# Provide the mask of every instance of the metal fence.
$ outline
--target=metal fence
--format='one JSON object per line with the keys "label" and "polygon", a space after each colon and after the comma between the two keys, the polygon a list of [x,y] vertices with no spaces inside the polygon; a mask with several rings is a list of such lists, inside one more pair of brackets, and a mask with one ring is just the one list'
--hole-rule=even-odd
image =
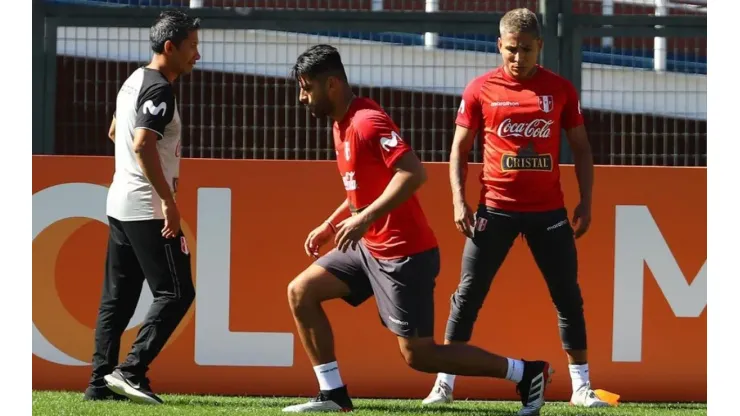
{"label": "metal fence", "polygon": [[[515,0],[485,1],[438,1],[436,14],[418,12],[429,0],[341,1],[214,1],[193,12],[204,16],[204,28],[201,33],[202,57],[197,70],[177,82],[178,96],[184,125],[184,157],[318,160],[335,158],[328,122],[315,119],[297,103],[297,85],[287,77],[296,56],[310,45],[324,41],[338,46],[357,94],[375,98],[392,117],[424,161],[447,161],[460,93],[469,80],[502,63],[495,44],[498,19],[508,8],[525,6],[539,10],[545,31],[546,47],[542,62],[572,80],[579,87],[596,164],[706,166],[706,17],[690,17],[658,20],[645,16],[605,16],[602,22],[584,21],[590,2],[549,1]],[[106,136],[118,89],[130,72],[150,59],[147,28],[161,5],[190,5],[191,1],[161,0],[140,1],[107,1],[108,8],[44,3],[45,31],[41,71],[45,76],[38,94],[47,98],[40,121],[44,130],[34,137],[34,152],[64,154],[112,154],[113,148]],[[655,71],[654,24],[665,23],[666,52],[659,71]],[[237,11],[229,7],[253,7],[278,10]],[[130,8],[127,3],[144,4],[152,8]],[[471,160],[481,161],[478,145]],[[284,10],[290,5],[302,11]],[[382,13],[369,12],[382,6]]]}
{"label": "metal fence", "polygon": [[[297,101],[297,84],[287,77],[297,55],[312,44],[330,42],[339,49],[356,93],[376,99],[396,122],[406,138],[426,161],[446,161],[461,89],[468,80],[500,64],[500,55],[491,53],[448,50],[429,51],[422,47],[411,48],[374,44],[355,39],[263,30],[204,30],[201,35],[202,60],[197,71],[180,79],[177,84],[182,119],[187,127],[183,151],[186,157],[275,159],[325,159],[334,157],[331,129],[326,120],[315,120]],[[130,72],[147,59],[149,48],[146,29],[61,27],[58,40],[64,57],[58,59],[57,114],[57,153],[112,153],[112,146],[103,138],[113,112],[117,90]],[[111,62],[110,57],[100,57],[102,51],[124,57],[120,62]],[[59,137],[75,139],[60,141]]]}
{"label": "metal fence", "polygon": [[[632,56],[609,55],[598,59],[596,63],[582,62],[581,97],[595,159],[600,164],[621,165],[678,166],[706,166],[707,142],[707,91],[705,59],[698,57],[697,50],[706,50],[706,38],[668,38],[667,69],[660,71],[654,70],[653,38],[627,37],[614,37],[613,42],[635,52]],[[594,38],[592,42],[599,43],[604,38]],[[587,47],[581,55],[590,54]]]}
{"label": "metal fence", "polygon": [[[370,10],[466,12],[504,12],[512,8],[526,7],[536,11],[539,0],[48,0],[55,3],[78,4],[82,3],[94,5],[113,7],[139,6],[156,7],[200,7],[221,9],[228,8],[252,8],[270,10],[297,10],[366,11]],[[594,0],[584,0],[583,3],[589,3]]]}

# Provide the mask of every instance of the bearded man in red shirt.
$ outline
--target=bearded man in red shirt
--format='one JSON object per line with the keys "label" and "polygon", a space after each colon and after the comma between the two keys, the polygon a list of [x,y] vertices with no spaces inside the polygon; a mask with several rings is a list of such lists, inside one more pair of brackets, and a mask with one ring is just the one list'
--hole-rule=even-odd
{"label": "bearded man in red shirt", "polygon": [[544,404],[544,389],[550,379],[550,365],[543,361],[521,362],[496,355],[468,344],[438,345],[433,338],[435,280],[440,268],[440,255],[436,238],[429,225],[416,194],[426,179],[424,167],[409,145],[402,139],[398,128],[377,103],[367,98],[355,97],[351,89],[338,51],[330,45],[315,45],[299,56],[292,71],[300,86],[299,100],[317,117],[331,117],[338,168],[347,197],[328,218],[308,235],[304,246],[307,256],[319,257],[319,248],[333,240],[337,247],[319,258],[289,284],[288,295],[299,336],[317,377],[320,391],[314,400],[285,408],[284,412],[348,411],[354,409],[347,388],[340,376],[335,354],[331,327],[321,305],[326,300],[341,298],[354,307],[375,295],[381,323],[396,335],[401,354],[408,365],[416,370],[429,373],[445,372],[512,380],[516,373],[518,391],[526,408],[539,410]]}

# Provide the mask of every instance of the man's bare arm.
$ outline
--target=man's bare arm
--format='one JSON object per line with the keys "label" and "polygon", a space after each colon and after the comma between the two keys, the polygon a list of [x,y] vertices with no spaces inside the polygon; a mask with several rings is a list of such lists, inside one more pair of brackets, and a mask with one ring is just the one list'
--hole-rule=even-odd
{"label": "man's bare arm", "polygon": [[472,130],[458,125],[456,128],[451,149],[449,170],[451,190],[452,191],[453,203],[463,203],[465,200],[465,186],[468,168],[468,160],[469,154],[473,146],[477,130]]}
{"label": "man's bare arm", "polygon": [[115,114],[112,119],[108,134],[109,139],[115,143],[115,133],[116,121]]}
{"label": "man's bare arm", "polygon": [[134,145],[134,150],[136,155],[137,161],[141,167],[144,174],[152,185],[162,201],[169,204],[174,200],[169,185],[166,180],[164,174],[157,149],[157,141],[158,135],[153,131],[141,128],[135,130]]}
{"label": "man's bare arm", "polygon": [[336,225],[342,221],[350,216],[349,203],[348,199],[345,199],[342,203],[329,217],[326,221],[331,227],[336,232]]}
{"label": "man's bare arm", "polygon": [[593,159],[590,145],[584,124],[566,131],[568,141],[573,154],[575,169],[580,191],[581,202],[590,206],[592,201],[593,171]]}
{"label": "man's bare arm", "polygon": [[383,193],[360,214],[365,217],[370,224],[397,207],[410,198],[423,184],[427,180],[425,168],[414,152],[409,151],[404,154],[395,162],[393,167],[395,172],[389,183],[386,187]]}

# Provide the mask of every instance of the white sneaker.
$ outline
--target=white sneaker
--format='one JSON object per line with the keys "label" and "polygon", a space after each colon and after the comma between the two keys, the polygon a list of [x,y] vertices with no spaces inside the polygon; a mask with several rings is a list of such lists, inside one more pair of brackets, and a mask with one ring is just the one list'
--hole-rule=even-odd
{"label": "white sneaker", "polygon": [[294,405],[286,407],[281,410],[284,412],[298,413],[309,412],[340,412],[344,411],[342,407],[335,402],[330,400],[326,400],[322,401],[311,401],[301,404]]}
{"label": "white sneaker", "polygon": [[321,390],[317,396],[311,400],[305,403],[289,406],[282,409],[283,412],[297,413],[310,412],[349,412],[353,410],[353,404],[348,394],[346,386],[332,390]]}
{"label": "white sneaker", "polygon": [[428,396],[422,401],[422,405],[432,405],[452,403],[453,399],[452,389],[447,383],[438,380],[435,384],[432,390]]}
{"label": "white sneaker", "polygon": [[570,402],[574,406],[590,408],[598,408],[609,407],[610,404],[598,398],[594,391],[590,388],[590,383],[586,383],[574,392],[573,393]]}

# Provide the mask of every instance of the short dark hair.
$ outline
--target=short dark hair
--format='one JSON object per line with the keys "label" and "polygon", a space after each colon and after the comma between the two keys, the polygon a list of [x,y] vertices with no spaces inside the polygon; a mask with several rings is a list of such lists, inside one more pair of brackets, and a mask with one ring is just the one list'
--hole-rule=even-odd
{"label": "short dark hair", "polygon": [[298,57],[292,69],[292,77],[297,80],[303,76],[314,79],[324,77],[335,76],[346,82],[347,76],[339,52],[335,47],[325,44],[319,44],[309,48]]}
{"label": "short dark hair", "polygon": [[161,54],[164,50],[164,45],[168,40],[178,46],[188,37],[191,32],[200,28],[200,18],[191,17],[179,10],[168,10],[161,13],[150,29],[150,45],[153,52]]}

